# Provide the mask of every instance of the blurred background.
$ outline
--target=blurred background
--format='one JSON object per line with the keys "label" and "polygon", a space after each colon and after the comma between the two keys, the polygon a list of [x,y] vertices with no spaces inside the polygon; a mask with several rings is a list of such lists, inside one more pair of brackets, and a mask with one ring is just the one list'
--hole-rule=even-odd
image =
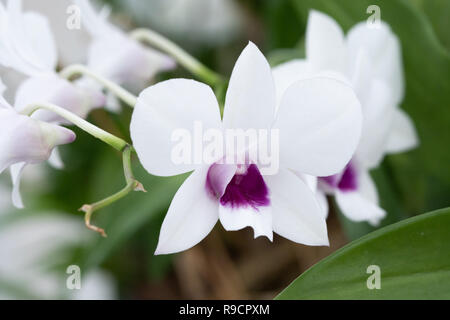
{"label": "blurred background", "polygon": [[[10,178],[7,171],[0,176],[0,298],[75,299],[271,299],[306,269],[350,241],[374,230],[369,224],[351,222],[341,215],[331,200],[328,222],[330,247],[310,247],[299,245],[275,236],[272,244],[266,239],[253,239],[253,231],[248,228],[237,232],[225,232],[219,223],[210,235],[197,246],[180,254],[165,256],[154,256],[161,223],[173,196],[186,175],[169,178],[151,177],[134,158],[135,175],[144,185],[149,193],[135,193],[95,214],[93,223],[105,228],[109,237],[105,239],[84,228],[83,215],[77,211],[81,205],[101,199],[120,189],[123,184],[121,156],[111,148],[75,129],[78,137],[77,142],[59,149],[66,167],[58,171],[46,165],[29,166],[24,174],[22,189],[26,209],[19,211],[12,208],[10,197]],[[239,54],[249,40],[255,42],[273,65],[295,58],[304,57],[304,33],[309,9],[314,8],[333,16],[346,31],[357,22],[368,18],[367,7],[374,3],[381,7],[381,19],[387,22],[400,39],[402,45],[406,85],[406,96],[402,106],[414,121],[420,138],[420,148],[410,152],[386,157],[380,168],[372,172],[380,193],[381,205],[389,214],[380,227],[418,214],[450,205],[450,1],[446,0],[339,0],[108,0],[113,12],[112,19],[125,30],[141,27],[150,27],[175,41],[211,68],[228,76]],[[60,51],[60,67],[85,61],[89,37],[83,30],[68,30],[66,26],[68,0],[24,0],[25,8],[41,12],[49,17]],[[125,106],[119,114],[100,109],[93,111],[88,120],[114,134],[130,140],[128,126],[132,111]],[[66,286],[68,265],[79,265],[82,277],[82,290],[68,290]],[[14,96],[14,84],[20,83],[22,77],[9,70],[0,69],[0,75],[8,86],[7,99]],[[176,77],[193,77],[179,67],[172,72],[159,75],[155,81]]]}

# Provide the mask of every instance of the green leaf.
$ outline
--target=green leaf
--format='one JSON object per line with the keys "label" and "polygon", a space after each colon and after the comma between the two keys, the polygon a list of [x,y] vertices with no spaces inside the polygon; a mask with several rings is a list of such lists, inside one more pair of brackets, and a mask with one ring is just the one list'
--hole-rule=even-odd
{"label": "green leaf", "polygon": [[[414,217],[386,227],[369,234],[349,244],[318,263],[305,272],[284,290],[276,299],[450,299],[450,234],[447,229],[450,224],[450,207]],[[367,268],[372,265],[379,266],[381,271],[381,289],[368,290],[367,281],[371,274],[367,274]]]}
{"label": "green leaf", "polygon": [[412,4],[416,5],[419,8],[427,15],[439,39],[444,46],[450,51],[450,18],[449,20],[450,12],[450,2],[447,0],[417,0],[413,1],[411,0]]}

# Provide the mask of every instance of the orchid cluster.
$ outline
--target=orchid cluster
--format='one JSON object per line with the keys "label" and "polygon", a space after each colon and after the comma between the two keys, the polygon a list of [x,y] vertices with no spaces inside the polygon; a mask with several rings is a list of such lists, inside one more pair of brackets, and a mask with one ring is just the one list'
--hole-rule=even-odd
{"label": "orchid cluster", "polygon": [[[327,195],[334,196],[341,211],[351,220],[378,224],[387,213],[379,206],[376,186],[370,176],[370,171],[378,166],[386,154],[401,152],[414,148],[418,143],[413,123],[400,108],[404,92],[400,43],[387,24],[382,23],[377,29],[361,23],[353,27],[346,36],[334,20],[316,11],[310,11],[306,37],[306,58],[271,67],[257,46],[250,41],[237,60],[229,80],[206,67],[171,41],[148,29],[138,29],[128,34],[108,21],[109,9],[96,10],[88,0],[73,0],[80,9],[83,26],[92,35],[87,64],[69,65],[59,71],[56,46],[46,18],[34,12],[23,12],[20,0],[9,0],[5,7],[0,1],[0,64],[23,74],[28,78],[18,88],[13,105],[0,97],[0,173],[10,167],[14,187],[12,200],[17,207],[23,206],[19,191],[20,174],[26,165],[49,161],[54,167],[63,168],[56,147],[74,142],[76,134],[62,126],[74,125],[123,153],[126,186],[117,193],[101,201],[83,206],[86,226],[105,235],[104,230],[89,223],[93,213],[134,191],[144,191],[143,186],[134,178],[130,163],[132,153],[136,153],[141,163],[151,175],[170,176],[191,172],[174,197],[162,226],[156,254],[167,254],[183,251],[199,243],[219,221],[228,232],[252,227],[255,237],[264,236],[272,241],[274,232],[294,242],[316,246],[329,244],[326,221],[328,210]],[[265,172],[263,160],[254,156],[253,149],[266,142],[259,139],[245,143],[239,148],[217,153],[207,148],[207,140],[200,141],[210,160],[199,163],[174,163],[173,158],[173,132],[181,128],[192,134],[200,121],[204,129],[216,132],[276,130],[279,134],[273,144],[280,159],[277,172]],[[120,112],[120,101],[134,109],[130,126],[131,144],[84,120],[92,109],[104,107]],[[178,63],[204,83],[189,79],[170,79],[145,88],[158,72],[174,69]],[[217,92],[227,86],[225,102]],[[228,142],[215,135],[216,141],[225,146]],[[137,98],[127,90],[142,91]],[[0,95],[6,89],[0,81]],[[235,162],[223,161],[230,158]]]}

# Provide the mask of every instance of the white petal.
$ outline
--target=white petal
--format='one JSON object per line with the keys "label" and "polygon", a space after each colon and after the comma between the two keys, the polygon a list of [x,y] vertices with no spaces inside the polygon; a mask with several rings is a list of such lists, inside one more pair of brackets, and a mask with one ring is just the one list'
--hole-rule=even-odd
{"label": "white petal", "polygon": [[387,214],[384,210],[358,192],[346,192],[336,191],[335,195],[337,203],[340,209],[345,216],[351,220],[358,222],[367,221],[373,224],[377,224]]}
{"label": "white petal", "polygon": [[300,173],[294,172],[296,175],[297,176],[308,186],[313,193],[315,193],[317,189],[318,185],[318,178],[314,176]]}
{"label": "white petal", "polygon": [[404,83],[403,68],[400,44],[397,37],[392,32],[387,24],[383,22],[376,28],[369,28],[366,22],[361,22],[351,28],[347,36],[347,43],[348,47],[349,61],[355,60],[360,50],[364,50],[369,56],[375,77],[380,78],[386,81],[389,87],[393,92],[395,102],[399,103],[403,99],[404,93]]}
{"label": "white petal", "polygon": [[159,72],[172,69],[175,65],[173,59],[159,52],[145,47],[141,44],[124,35],[115,37],[106,36],[94,39],[89,49],[88,65],[94,70],[113,81],[119,84],[128,86],[126,88],[141,90],[143,86]]}
{"label": "white petal", "polygon": [[314,69],[316,71],[330,70],[343,73],[346,71],[346,51],[343,31],[337,23],[329,16],[315,10],[311,10],[308,19],[306,35],[306,56],[308,61]]}
{"label": "white petal", "polygon": [[13,187],[12,194],[12,199],[13,205],[17,208],[24,208],[24,207],[20,192],[20,182],[21,176],[26,165],[26,164],[27,163],[23,162],[21,163],[13,164],[10,168]]}
{"label": "white petal", "polygon": [[0,108],[7,109],[12,109],[12,107],[6,100],[3,95],[7,88],[6,87],[3,82],[1,78],[0,79]]}
{"label": "white petal", "polygon": [[319,203],[321,210],[322,213],[324,218],[327,219],[329,213],[329,209],[328,202],[325,192],[321,191],[323,190],[318,189],[315,194],[317,202]]}
{"label": "white petal", "polygon": [[265,57],[251,41],[243,51],[235,64],[230,80],[226,96],[225,106],[223,118],[224,127],[235,129],[266,129],[270,127],[274,119],[276,100],[275,88],[270,67]]}
{"label": "white petal", "polygon": [[366,53],[365,49],[361,49],[353,60],[349,62],[349,77],[356,93],[363,107],[366,103],[369,98],[372,82],[375,78],[373,76],[373,66],[369,57],[368,53]]}
{"label": "white petal", "polygon": [[36,13],[28,14],[23,14],[20,0],[8,1],[8,8],[6,13],[3,11],[0,15],[4,15],[1,19],[3,23],[1,37],[0,63],[30,76],[38,75],[44,73],[53,73],[56,65],[56,47],[46,18]]}
{"label": "white petal", "polygon": [[282,100],[274,127],[279,129],[280,137],[280,154],[281,164],[295,171],[316,176],[327,176],[335,174],[342,170],[352,157],[360,138],[362,118],[360,104],[351,87],[344,82],[330,78],[317,77],[306,80],[299,81],[289,87]]}
{"label": "white petal", "polygon": [[45,161],[49,158],[52,149],[56,146],[73,142],[75,138],[75,134],[71,131],[65,128],[51,124],[35,120],[26,116],[17,114],[13,109],[0,109],[0,128],[2,128],[2,135],[0,135],[0,172],[12,164],[21,162],[34,163]]}
{"label": "white petal", "polygon": [[400,108],[396,108],[394,112],[391,130],[387,139],[386,150],[387,153],[393,153],[404,152],[414,148],[419,145],[419,140],[413,123],[409,116],[402,110]]}
{"label": "white petal", "polygon": [[215,163],[209,167],[208,171],[207,182],[207,187],[211,193],[215,195],[217,199],[221,198],[225,192],[228,184],[229,184],[236,172],[238,166],[231,164],[217,164]]}
{"label": "white petal", "polygon": [[113,35],[121,31],[113,25],[108,22],[107,19],[110,13],[110,9],[108,6],[104,6],[98,13],[89,0],[73,0],[75,4],[79,7],[82,13],[83,25],[91,35],[95,37],[100,36],[107,34]]}
{"label": "white petal", "polygon": [[63,169],[64,167],[64,162],[63,162],[59,152],[58,148],[54,148],[48,160],[50,165],[53,167],[57,169]]}
{"label": "white petal", "polygon": [[218,201],[214,198],[207,194],[205,186],[208,167],[205,166],[194,171],[185,181],[175,195],[170,206],[161,228],[158,244],[155,254],[169,254],[189,249],[201,241],[212,230],[218,219]]}
{"label": "white petal", "polygon": [[270,206],[266,207],[259,207],[256,209],[251,207],[239,208],[232,208],[228,206],[219,205],[219,215],[220,221],[226,231],[236,231],[248,227],[252,227],[254,231],[254,238],[265,236],[271,241],[273,240],[272,223],[272,211]]}
{"label": "white petal", "polygon": [[392,127],[393,116],[396,106],[391,90],[387,87],[385,83],[378,80],[372,81],[368,98],[363,106],[363,124],[361,138],[356,153],[357,160],[368,168],[374,168],[378,166],[384,157],[385,151],[385,146]]}
{"label": "white petal", "polygon": [[47,18],[37,13],[31,12],[24,14],[26,32],[29,38],[30,44],[39,61],[43,66],[43,70],[54,71],[57,65],[58,60],[56,44]]}
{"label": "white petal", "polygon": [[[55,75],[43,75],[29,78],[20,85],[16,93],[15,104],[15,108],[20,111],[32,103],[39,102],[47,102],[55,104],[62,107],[79,116],[85,118],[93,106],[91,100],[91,96],[87,95],[83,90],[72,83],[62,78]],[[50,111],[38,110],[32,117],[49,122],[66,123],[68,122]]]}
{"label": "white petal", "polygon": [[375,183],[374,182],[368,170],[358,170],[358,192],[365,198],[371,202],[377,205],[379,204],[378,194]]}
{"label": "white petal", "polygon": [[321,209],[314,195],[307,185],[298,177],[293,173],[285,169],[281,169],[277,175],[267,176],[264,177],[270,190],[270,198],[272,210],[273,230],[280,235],[292,241],[308,245],[329,245],[327,231],[326,222]]}
{"label": "white petal", "polygon": [[[191,171],[200,164],[193,161],[186,163],[174,163],[172,156],[172,150],[176,143],[171,140],[175,130],[185,130],[194,139],[194,128],[196,124],[201,124],[204,132],[210,128],[217,129],[221,128],[219,108],[216,98],[210,87],[194,80],[180,79],[174,79],[161,82],[144,90],[139,96],[138,101],[134,109],[130,127],[133,143],[142,164],[150,174],[162,176],[170,176]],[[190,148],[197,141],[192,141]],[[195,150],[192,150],[192,157],[194,157]]]}
{"label": "white petal", "polygon": [[321,210],[325,219],[327,218],[329,209],[328,207],[328,203],[325,192],[318,188],[318,179],[317,177],[305,174],[300,174],[296,172],[294,172],[309,188],[313,193],[315,195],[316,199],[322,210]]}
{"label": "white petal", "polygon": [[309,77],[313,74],[312,73],[310,66],[306,60],[297,59],[286,62],[276,66],[277,67],[272,68],[273,78],[275,83],[277,100],[277,108],[282,100],[281,99],[287,88],[295,82]]}

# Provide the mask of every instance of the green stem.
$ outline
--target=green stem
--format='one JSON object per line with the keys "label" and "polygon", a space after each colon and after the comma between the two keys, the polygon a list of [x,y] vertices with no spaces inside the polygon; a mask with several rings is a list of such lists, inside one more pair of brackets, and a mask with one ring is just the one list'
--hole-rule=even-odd
{"label": "green stem", "polygon": [[145,190],[140,182],[137,181],[134,177],[131,166],[131,155],[132,147],[127,145],[123,152],[123,161],[124,173],[126,181],[126,186],[116,193],[100,201],[96,202],[92,204],[86,204],[79,210],[85,212],[85,223],[88,228],[99,233],[104,237],[107,237],[104,229],[98,227],[91,224],[91,218],[93,213],[121,199],[133,191],[141,191],[145,192]]}
{"label": "green stem", "polygon": [[85,66],[77,64],[66,67],[60,73],[61,76],[69,80],[76,76],[82,75],[87,76],[93,79],[101,84],[107,89],[112,92],[125,103],[132,107],[136,105],[137,101],[137,97],[122,87],[96,73]]}
{"label": "green stem", "polygon": [[133,147],[123,140],[101,129],[63,108],[49,103],[37,103],[26,107],[22,112],[22,114],[30,116],[39,109],[51,111],[72,123],[86,132],[106,143],[122,153],[124,174],[126,182],[126,186],[118,192],[100,201],[90,204],[83,205],[80,210],[85,212],[85,224],[90,229],[100,233],[102,236],[106,237],[106,234],[104,230],[91,224],[90,221],[93,213],[119,200],[127,195],[132,191],[145,191],[141,183],[134,178],[131,165],[131,154],[133,150]]}
{"label": "green stem", "polygon": [[74,114],[63,108],[53,104],[49,103],[38,103],[27,106],[21,113],[30,116],[39,109],[42,109],[50,111],[56,114],[72,123],[84,131],[95,137],[108,144],[117,150],[122,151],[128,144],[127,142],[117,137],[94,125]]}
{"label": "green stem", "polygon": [[197,76],[203,81],[213,86],[223,82],[222,77],[204,65],[188,53],[173,42],[159,34],[149,29],[140,28],[131,32],[130,36],[140,42],[145,42],[154,47],[172,56],[177,62],[188,70],[193,74]]}

